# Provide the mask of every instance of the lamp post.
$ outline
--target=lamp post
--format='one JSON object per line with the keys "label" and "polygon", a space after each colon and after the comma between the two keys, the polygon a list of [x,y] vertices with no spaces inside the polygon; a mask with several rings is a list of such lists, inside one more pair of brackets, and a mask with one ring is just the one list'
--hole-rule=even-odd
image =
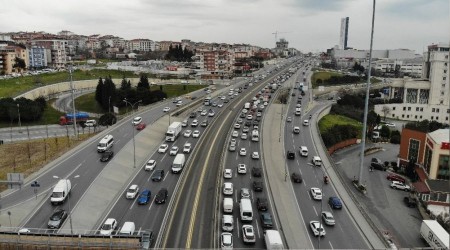
{"label": "lamp post", "polygon": [[[133,168],[136,168],[135,145],[135,130],[133,124],[131,124],[133,128],[132,131],[133,129],[133,161],[134,159],[133,164]],[[128,104],[132,107],[132,111],[133,113],[134,105],[135,105],[142,102],[141,100],[138,101],[134,103],[133,104],[127,101],[125,97],[125,99],[123,101]]]}
{"label": "lamp post", "polygon": [[[68,206],[69,206],[68,210],[69,222],[71,233],[72,236],[73,234],[73,229],[72,224],[71,211],[70,194],[69,192],[67,199],[68,199]],[[61,178],[57,176],[53,176],[53,178],[57,179],[61,179]],[[77,178],[81,176],[77,175],[72,178]],[[67,185],[67,182],[68,178],[65,179]]]}
{"label": "lamp post", "polygon": [[78,134],[76,122],[76,116],[75,99],[75,95],[74,97],[75,91],[72,76],[72,72],[73,70],[72,65],[69,65],[70,84],[71,90],[72,107],[73,111],[73,118],[74,134],[77,141],[78,139]]}
{"label": "lamp post", "polygon": [[21,125],[20,110],[20,105],[21,104],[17,103],[18,114],[18,118],[19,132],[23,132],[21,130]]}

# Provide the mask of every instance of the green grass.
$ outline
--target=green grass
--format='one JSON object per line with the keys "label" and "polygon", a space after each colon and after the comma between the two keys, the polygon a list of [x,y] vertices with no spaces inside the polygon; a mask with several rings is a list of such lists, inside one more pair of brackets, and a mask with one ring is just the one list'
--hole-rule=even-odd
{"label": "green grass", "polygon": [[152,86],[151,89],[152,91],[157,90],[159,90],[161,86],[162,87],[162,91],[166,93],[167,94],[167,98],[170,98],[190,93],[191,92],[207,87],[208,86],[202,85],[190,85],[192,84],[186,85],[182,85],[176,84],[178,85],[168,85]]}
{"label": "green grass", "polygon": [[[66,70],[65,72],[59,72],[42,74],[35,76],[27,76],[9,79],[4,79],[0,80],[0,98],[7,97],[14,97],[29,90],[40,86],[45,85],[68,81],[70,81],[69,74]],[[73,81],[84,80],[97,79],[100,77],[105,78],[106,76],[110,76],[113,78],[121,78],[124,76],[128,78],[137,77],[133,72],[125,71],[112,70],[98,69],[87,71],[76,70],[73,74]]]}
{"label": "green grass", "polygon": [[[323,81],[328,79],[332,76],[342,76],[342,74],[340,73],[334,72],[320,71],[316,71],[318,72],[314,72],[313,76],[311,78],[311,83],[312,81],[313,85],[317,85],[315,84],[317,80],[317,79],[321,79],[323,83]],[[312,86],[315,87],[317,86]]]}
{"label": "green grass", "polygon": [[[54,124],[58,124],[59,122],[59,117],[63,115],[64,115],[64,113],[57,110],[52,107],[51,105],[55,100],[53,99],[47,102],[47,107],[44,111],[43,115],[40,120],[31,122],[27,122],[21,121],[21,126],[30,126],[39,125]],[[18,126],[18,122],[17,120],[12,122],[6,122],[0,121],[0,128],[10,127],[12,125],[13,127]]]}
{"label": "green grass", "polygon": [[95,92],[93,93],[86,94],[76,98],[75,101],[75,103],[77,110],[80,110],[88,112],[97,113],[103,113],[105,112],[95,99]]}
{"label": "green grass", "polygon": [[323,133],[329,129],[331,127],[337,125],[351,125],[357,127],[358,130],[362,130],[362,124],[356,120],[340,115],[329,114],[320,119],[319,124],[319,129],[321,133]]}

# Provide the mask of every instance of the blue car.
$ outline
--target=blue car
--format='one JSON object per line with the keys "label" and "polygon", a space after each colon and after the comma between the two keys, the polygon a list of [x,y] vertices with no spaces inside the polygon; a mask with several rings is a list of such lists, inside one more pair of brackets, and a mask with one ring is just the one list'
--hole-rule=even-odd
{"label": "blue car", "polygon": [[151,191],[147,189],[146,189],[142,191],[137,200],[138,204],[140,205],[144,205],[149,203],[151,195]]}
{"label": "blue car", "polygon": [[340,209],[342,208],[342,204],[341,200],[337,197],[330,197],[328,202],[331,208],[336,209]]}

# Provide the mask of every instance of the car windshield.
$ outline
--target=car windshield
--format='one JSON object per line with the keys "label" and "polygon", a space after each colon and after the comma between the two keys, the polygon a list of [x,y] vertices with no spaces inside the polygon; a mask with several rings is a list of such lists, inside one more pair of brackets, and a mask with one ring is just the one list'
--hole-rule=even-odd
{"label": "car windshield", "polygon": [[102,230],[111,230],[112,226],[111,228],[111,224],[105,224],[102,226]]}
{"label": "car windshield", "polygon": [[53,198],[62,198],[63,196],[63,192],[53,192],[52,195]]}
{"label": "car windshield", "polygon": [[128,192],[131,193],[135,192],[135,189],[134,188],[130,188],[129,187]]}
{"label": "car windshield", "polygon": [[50,220],[53,221],[59,221],[60,219],[60,214],[58,213],[59,214],[55,214],[51,216]]}

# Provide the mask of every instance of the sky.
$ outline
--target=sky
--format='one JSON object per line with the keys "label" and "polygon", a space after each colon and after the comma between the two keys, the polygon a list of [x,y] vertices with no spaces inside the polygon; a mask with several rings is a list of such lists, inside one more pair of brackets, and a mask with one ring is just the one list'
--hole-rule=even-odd
{"label": "sky", "polygon": [[[35,31],[43,31],[55,34],[62,30],[68,30],[81,35],[114,35],[126,39],[145,38],[157,41],[189,39],[196,42],[245,43],[272,49],[275,44],[275,32],[278,31],[277,39],[284,38],[289,42],[289,47],[293,47],[303,52],[320,52],[339,44],[340,20],[344,17],[350,17],[349,25],[348,46],[357,49],[369,49],[373,1],[369,0],[120,0],[0,0],[0,32]],[[450,39],[449,0],[377,0],[376,5],[373,49],[412,49],[421,55],[431,43],[449,43]]]}

